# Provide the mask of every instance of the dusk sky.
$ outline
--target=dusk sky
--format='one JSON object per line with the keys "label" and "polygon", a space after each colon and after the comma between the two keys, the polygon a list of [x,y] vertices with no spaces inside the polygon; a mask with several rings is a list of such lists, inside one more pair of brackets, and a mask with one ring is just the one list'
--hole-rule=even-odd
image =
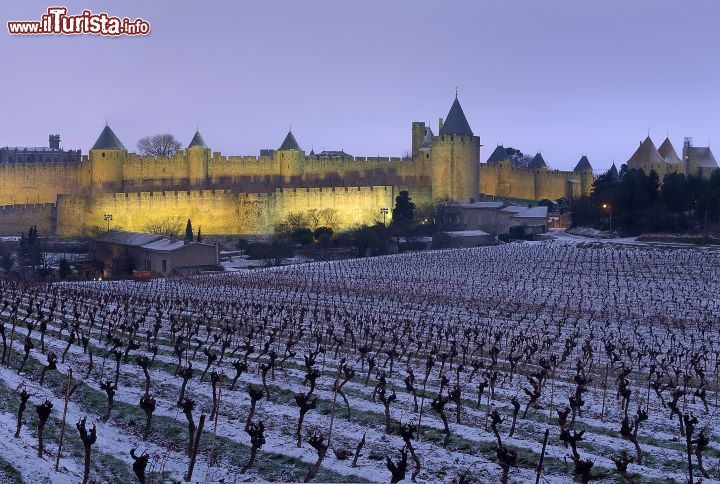
{"label": "dusk sky", "polygon": [[[658,147],[668,133],[679,154],[686,135],[699,147],[720,139],[720,55],[720,3],[715,0],[578,1],[534,0],[461,1],[385,0],[343,1],[334,0],[196,1],[74,0],[63,3],[3,2],[0,44],[3,60],[0,146],[46,146],[49,133],[60,133],[63,147],[88,151],[107,122],[130,151],[136,151],[137,140],[146,135],[172,132],[186,147],[198,126],[209,147],[226,155],[257,155],[261,148],[278,148],[290,127],[303,150],[343,150],[355,156],[404,156],[410,149],[411,121],[428,121],[437,135],[438,118],[446,116],[458,88],[460,101],[473,131],[481,138],[483,163],[499,142],[530,154],[541,151],[550,168],[571,169],[585,153],[596,170],[625,162],[649,132]],[[84,10],[149,21],[152,32],[146,36],[105,37],[94,35],[11,36],[4,23],[16,20],[37,20],[53,5],[65,5],[72,15]]]}

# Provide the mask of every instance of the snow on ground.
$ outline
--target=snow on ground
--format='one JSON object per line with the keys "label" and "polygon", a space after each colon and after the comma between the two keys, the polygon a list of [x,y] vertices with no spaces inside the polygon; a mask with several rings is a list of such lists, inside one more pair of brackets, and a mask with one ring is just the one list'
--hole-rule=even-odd
{"label": "snow on ground", "polygon": [[[629,239],[589,239],[555,232],[555,240],[484,248],[436,251],[248,270],[237,265],[233,274],[137,282],[66,283],[33,287],[1,283],[0,312],[6,338],[13,337],[10,367],[0,366],[0,387],[7,393],[0,409],[0,458],[28,482],[79,482],[83,475],[82,449],[75,424],[83,416],[98,427],[90,478],[102,482],[134,479],[129,449],[148,452],[153,482],[182,480],[187,470],[187,421],[176,403],[183,380],[175,372],[178,347],[182,367],[194,363],[186,393],[195,400],[194,423],[212,410],[211,371],[225,373],[217,421],[206,421],[193,482],[302,481],[318,456],[307,440],[314,429],[327,438],[332,414],[332,448],[352,454],[340,461],[330,449],[317,480],[388,482],[387,455],[396,462],[405,443],[396,432],[397,422],[422,424],[420,436],[411,440],[422,465],[417,482],[450,482],[464,474],[474,482],[500,482],[501,471],[488,415],[497,409],[502,419],[498,429],[504,445],[519,455],[509,472],[510,482],[533,482],[545,429],[550,429],[542,482],[573,482],[572,451],[561,442],[557,415],[577,393],[579,375],[592,379],[582,393],[583,404],[570,429],[585,432],[577,447],[581,458],[593,461],[593,478],[599,482],[619,482],[613,461],[624,450],[635,456],[635,446],[619,434],[624,413],[617,385],[624,373],[630,393],[627,415],[631,424],[639,408],[647,410],[649,419],[638,424],[637,438],[646,462],[627,466],[636,482],[683,482],[686,478],[686,449],[677,418],[666,404],[677,390],[679,410],[695,416],[711,442],[703,454],[709,482],[719,482],[718,379],[720,339],[716,325],[720,312],[719,253],[694,249],[661,249]],[[265,376],[270,395],[258,401],[254,420],[265,422],[265,442],[247,474],[238,473],[249,457],[250,437],[242,430],[250,407],[247,385],[263,388],[262,367],[271,363],[270,351],[275,351],[275,368]],[[158,347],[149,371],[157,406],[149,440],[141,440],[146,416],[138,406],[146,380],[136,360],[140,356],[153,357],[152,346]],[[306,413],[300,448],[294,443],[299,409],[293,396],[310,391],[305,360],[321,347],[310,367],[320,370],[313,393],[319,406]],[[67,372],[72,368],[75,381],[84,381],[70,400],[60,470],[54,471]],[[48,398],[54,403],[44,457],[37,460],[37,419],[33,406]],[[450,433],[449,446],[443,447],[444,424],[431,402],[456,387],[461,391],[460,423],[456,422],[456,404],[450,399],[445,407]],[[40,319],[46,321],[45,349],[65,358],[40,387],[38,373],[47,360],[40,348]],[[115,378],[116,360],[112,347],[121,351],[115,404],[108,423],[100,421],[108,405],[100,383]],[[385,434],[385,408],[374,391],[382,375],[384,371],[388,390],[398,397],[389,405],[393,432]],[[342,388],[352,407],[348,418],[343,398],[333,390],[341,357],[356,373]],[[17,392],[24,386],[31,394],[19,439],[15,439]],[[539,400],[524,413],[533,385],[544,365],[547,369]],[[414,409],[414,397],[405,387],[409,368],[413,369],[422,416]],[[19,372],[29,322],[32,347],[26,369]],[[231,390],[235,363],[246,359],[248,367]],[[349,465],[361,436],[367,439],[356,468]],[[514,435],[509,437],[515,396],[521,405]],[[217,463],[209,461],[213,431],[216,435]],[[122,354],[131,338],[138,346]],[[415,465],[409,456],[407,482]],[[425,384],[428,357],[434,358]],[[488,382],[496,378],[493,397]]]}

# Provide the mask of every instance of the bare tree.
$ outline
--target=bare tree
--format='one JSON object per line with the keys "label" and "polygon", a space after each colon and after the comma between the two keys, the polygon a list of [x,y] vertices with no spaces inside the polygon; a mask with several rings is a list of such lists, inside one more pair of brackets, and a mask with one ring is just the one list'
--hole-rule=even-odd
{"label": "bare tree", "polygon": [[183,145],[175,139],[173,135],[169,134],[158,134],[160,135],[147,136],[140,139],[137,144],[137,149],[141,155],[172,157]]}
{"label": "bare tree", "polygon": [[151,234],[161,235],[173,238],[178,238],[183,227],[183,222],[179,218],[165,217],[166,218],[153,219],[149,220],[141,229],[145,232]]}

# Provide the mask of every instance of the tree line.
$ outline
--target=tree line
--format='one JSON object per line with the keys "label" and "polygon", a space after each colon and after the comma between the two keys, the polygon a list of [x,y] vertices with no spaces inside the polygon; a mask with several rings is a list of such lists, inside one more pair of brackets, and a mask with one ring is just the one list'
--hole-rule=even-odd
{"label": "tree line", "polygon": [[610,170],[595,180],[591,195],[573,200],[571,214],[573,226],[586,226],[600,229],[617,231],[623,234],[634,235],[646,232],[694,232],[707,231],[708,225],[720,223],[720,170],[716,170],[707,178],[676,173],[665,175],[662,180],[654,170],[647,174],[641,169],[633,169],[623,165],[619,173],[615,170]]}

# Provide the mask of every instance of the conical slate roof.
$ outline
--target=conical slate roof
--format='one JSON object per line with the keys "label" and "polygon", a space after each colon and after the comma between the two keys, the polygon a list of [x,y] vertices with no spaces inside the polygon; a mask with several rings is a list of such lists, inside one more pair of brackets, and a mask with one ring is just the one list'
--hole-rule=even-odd
{"label": "conical slate roof", "polygon": [[533,169],[544,168],[548,167],[547,166],[541,154],[538,152],[528,165],[528,168]]}
{"label": "conical slate roof", "polygon": [[669,139],[667,137],[658,149],[658,152],[663,158],[667,163],[680,163],[682,162]]}
{"label": "conical slate roof", "polygon": [[473,133],[466,118],[458,100],[456,96],[445,121],[439,133],[440,136],[447,135],[466,135],[473,136]]}
{"label": "conical slate roof", "polygon": [[660,164],[665,162],[665,161],[656,148],[649,136],[640,144],[639,147],[627,162],[628,166],[631,168],[644,164]]}
{"label": "conical slate roof", "polygon": [[301,150],[296,140],[291,131],[289,131],[282,144],[278,150]]}
{"label": "conical slate roof", "polygon": [[612,180],[618,180],[619,178],[619,173],[616,166],[614,162],[613,163],[611,167],[608,171],[609,175]]}
{"label": "conical slate roof", "polygon": [[507,153],[502,145],[498,145],[487,160],[487,163],[498,163],[504,161],[509,161],[510,159]]}
{"label": "conical slate roof", "polygon": [[592,170],[592,167],[589,162],[588,158],[587,158],[584,154],[576,165],[573,171],[580,172],[578,171]]}
{"label": "conical slate roof", "polygon": [[426,151],[431,149],[433,137],[433,133],[430,127],[428,126],[426,127],[425,128],[425,135],[421,144],[419,148],[420,151]]}
{"label": "conical slate roof", "polygon": [[122,143],[109,126],[106,124],[100,135],[95,143],[91,149],[94,150],[126,150],[125,146]]}
{"label": "conical slate roof", "polygon": [[198,129],[193,137],[189,145],[188,144],[188,148],[192,148],[196,147],[201,148],[208,148],[203,138],[199,132],[199,130]]}

